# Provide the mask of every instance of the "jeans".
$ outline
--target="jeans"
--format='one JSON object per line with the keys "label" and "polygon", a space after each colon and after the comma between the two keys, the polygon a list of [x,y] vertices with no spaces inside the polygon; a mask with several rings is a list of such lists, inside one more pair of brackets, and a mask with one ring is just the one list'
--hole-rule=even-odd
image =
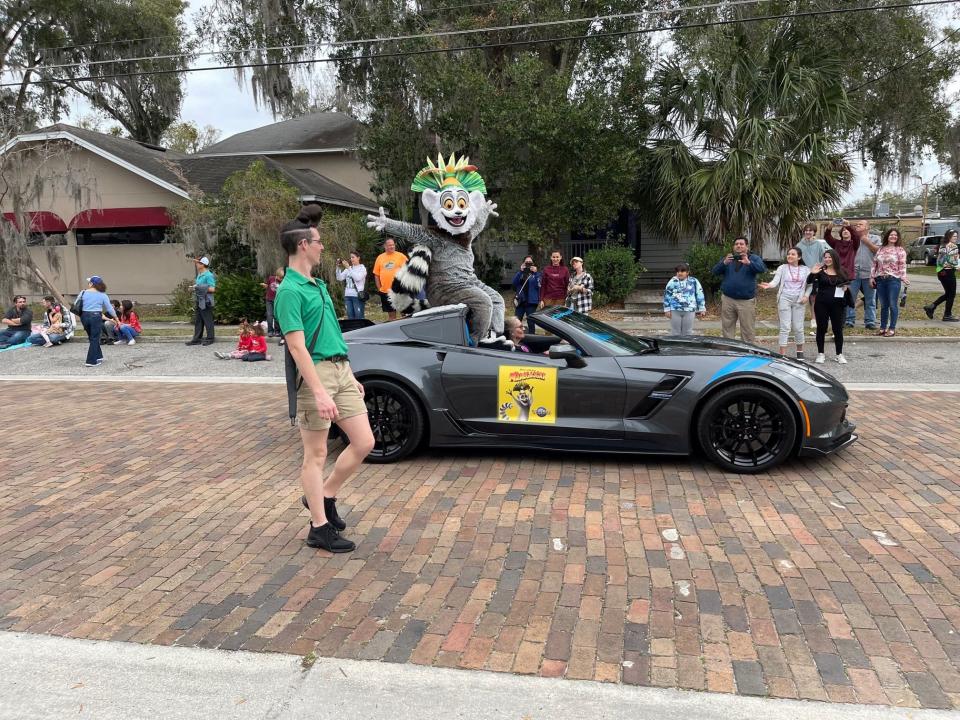
{"label": "jeans", "polygon": [[94,364],[102,360],[103,356],[100,344],[101,335],[103,330],[103,322],[99,311],[94,311],[90,312],[84,311],[81,315],[81,320],[83,328],[87,332],[89,341],[86,359],[86,364]]}
{"label": "jeans", "polygon": [[679,336],[689,335],[693,335],[693,326],[695,315],[695,311],[684,311],[672,310],[670,319],[671,329],[671,334]]}
{"label": "jeans", "polygon": [[525,315],[527,318],[527,328],[529,334],[535,334],[536,328],[531,316],[535,312],[537,311],[538,303],[521,303],[516,306],[515,311],[516,317],[522,321]]}
{"label": "jeans", "polygon": [[19,345],[26,341],[26,340],[31,333],[29,329],[23,330],[15,330],[11,328],[8,328],[0,332],[0,348],[5,348],[14,345]]}
{"label": "jeans", "polygon": [[364,319],[365,309],[365,303],[360,301],[357,296],[345,296],[344,299],[348,319]]}
{"label": "jeans", "polygon": [[213,308],[208,304],[206,308],[202,309],[195,307],[195,325],[193,339],[196,342],[200,341],[206,329],[206,340],[213,343],[214,337],[214,329]]}
{"label": "jeans", "polygon": [[[45,341],[41,333],[33,333],[27,338],[27,342],[37,346],[41,346],[45,344]],[[58,344],[64,341],[66,335],[55,333],[48,333],[47,337],[50,343],[54,344]]]}
{"label": "jeans", "polygon": [[115,341],[119,339],[119,334],[118,330],[119,322],[111,319],[103,321],[102,328],[102,334],[106,336],[110,340]]}
{"label": "jeans", "polygon": [[791,333],[799,347],[804,343],[804,322],[807,305],[801,303],[796,299],[781,295],[777,302],[779,322],[779,346],[784,347],[788,344]]}
{"label": "jeans", "polygon": [[119,327],[118,333],[121,339],[128,342],[131,340],[133,340],[141,334],[129,325],[124,324]]}
{"label": "jeans", "polygon": [[276,332],[276,327],[274,311],[274,300],[265,300],[266,308],[266,319],[268,335],[274,335]]}
{"label": "jeans", "polygon": [[[864,297],[864,322],[865,326],[876,326],[876,290],[870,286],[870,278],[856,278],[850,281],[850,291],[855,302],[859,292],[862,292]],[[846,323],[850,325],[856,325],[856,308],[847,308],[846,319]]]}
{"label": "jeans", "polygon": [[939,297],[932,303],[931,307],[935,310],[938,305],[945,302],[945,308],[944,317],[948,317],[952,316],[953,306],[956,294],[957,285],[955,269],[943,269],[938,274],[938,278],[944,290],[944,294]]}
{"label": "jeans", "polygon": [[880,329],[896,329],[899,312],[899,301],[901,286],[901,279],[890,276],[883,276],[876,279],[878,299],[881,307]]}

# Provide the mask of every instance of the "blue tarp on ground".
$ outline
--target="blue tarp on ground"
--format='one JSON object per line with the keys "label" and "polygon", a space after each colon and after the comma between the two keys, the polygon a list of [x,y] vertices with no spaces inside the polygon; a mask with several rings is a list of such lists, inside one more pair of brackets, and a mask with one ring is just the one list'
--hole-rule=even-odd
{"label": "blue tarp on ground", "polygon": [[12,350],[20,348],[31,347],[31,343],[26,342],[19,344],[10,346],[6,348],[0,348],[0,353],[8,350]]}

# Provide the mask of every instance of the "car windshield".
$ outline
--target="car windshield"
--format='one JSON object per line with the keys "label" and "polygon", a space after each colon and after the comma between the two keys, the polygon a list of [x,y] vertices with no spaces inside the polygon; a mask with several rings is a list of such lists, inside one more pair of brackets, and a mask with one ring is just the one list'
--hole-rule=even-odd
{"label": "car windshield", "polygon": [[551,318],[580,331],[601,344],[614,355],[631,355],[649,351],[653,348],[652,344],[642,339],[628,335],[619,330],[587,316],[568,308],[557,308],[549,314]]}

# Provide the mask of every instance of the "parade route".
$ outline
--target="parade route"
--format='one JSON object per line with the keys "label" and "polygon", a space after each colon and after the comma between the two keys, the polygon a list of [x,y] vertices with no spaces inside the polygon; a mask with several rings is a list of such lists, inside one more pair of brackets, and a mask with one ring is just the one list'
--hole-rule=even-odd
{"label": "parade route", "polygon": [[279,384],[70,382],[51,384],[5,379],[0,386],[29,424],[9,437],[2,453],[7,479],[0,490],[0,629],[33,635],[386,662],[753,696],[921,708],[960,709],[960,570],[958,452],[952,438],[959,392],[853,392],[850,413],[862,438],[845,452],[827,458],[795,460],[764,476],[732,476],[694,459],[424,451],[397,465],[366,465],[340,496],[356,553],[334,556],[304,546],[307,516],[298,502],[299,442],[287,419],[283,387]]}

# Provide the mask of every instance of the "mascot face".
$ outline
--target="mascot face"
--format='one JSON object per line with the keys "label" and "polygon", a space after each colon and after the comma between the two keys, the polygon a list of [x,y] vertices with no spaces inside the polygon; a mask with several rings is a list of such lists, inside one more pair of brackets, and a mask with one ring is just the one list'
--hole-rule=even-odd
{"label": "mascot face", "polygon": [[477,218],[477,211],[484,201],[482,193],[477,192],[469,193],[461,187],[452,187],[439,191],[427,189],[423,191],[423,203],[439,227],[452,235],[468,233],[475,223]]}

